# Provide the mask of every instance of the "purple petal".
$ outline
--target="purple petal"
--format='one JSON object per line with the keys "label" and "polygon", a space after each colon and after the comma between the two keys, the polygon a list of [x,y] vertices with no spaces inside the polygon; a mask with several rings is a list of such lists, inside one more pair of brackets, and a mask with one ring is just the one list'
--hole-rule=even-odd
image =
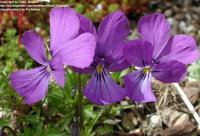
{"label": "purple petal", "polygon": [[142,39],[147,41],[151,43],[154,48],[153,57],[153,59],[156,59],[161,52],[165,46],[168,40],[169,40],[170,34],[170,25],[166,19],[165,18],[163,14],[155,13],[157,14],[152,14],[141,17],[138,23],[138,28],[140,35]]}
{"label": "purple petal", "polygon": [[122,87],[115,83],[108,73],[106,71],[100,72],[96,72],[96,70],[93,74],[91,79],[84,89],[84,93],[87,98],[91,101],[95,103],[100,105],[109,104],[117,102],[121,100],[125,97],[125,91]]}
{"label": "purple petal", "polygon": [[50,67],[52,71],[52,75],[56,82],[62,87],[64,87],[65,83],[65,74],[64,67],[62,63],[61,58],[57,56],[56,56],[48,63],[50,63]]}
{"label": "purple petal", "polygon": [[97,53],[101,56],[105,56],[109,55],[113,48],[115,48],[120,42],[125,40],[125,39],[129,34],[130,30],[127,28],[129,25],[130,24],[128,19],[124,14],[123,12],[119,11],[112,13],[105,17],[102,21],[98,29],[98,40]]}
{"label": "purple petal", "polygon": [[193,37],[185,35],[178,35],[171,37],[166,46],[163,50],[159,56],[159,58],[155,61],[162,62],[173,60],[176,60],[181,62],[185,64],[187,64],[192,63],[198,59],[200,55],[198,49],[197,50],[197,45]]}
{"label": "purple petal", "polygon": [[82,34],[75,39],[69,42],[67,42],[65,47],[61,50],[60,50],[59,54],[61,55],[63,62],[63,64],[68,65],[75,66],[73,67],[83,68],[87,67],[92,63],[94,55],[96,45],[96,41],[93,35],[89,33],[85,33],[83,34]]}
{"label": "purple petal", "polygon": [[50,13],[50,24],[51,42],[51,50],[52,56],[56,54],[58,50],[62,48],[65,44],[67,42],[70,40],[71,40],[77,36],[79,30],[80,24],[80,22],[76,13],[72,8],[66,7],[61,7],[59,8],[53,8]]}
{"label": "purple petal", "polygon": [[127,62],[123,56],[122,58],[120,58],[113,60],[111,64],[106,68],[109,72],[119,72],[126,69],[127,68],[131,66],[131,65],[128,61]]}
{"label": "purple petal", "polygon": [[102,63],[102,59],[98,57],[94,56],[93,62],[92,62],[90,66],[83,69],[74,67],[73,66],[73,70],[76,72],[88,74],[89,73],[93,73],[96,69],[97,66],[101,63]]}
{"label": "purple petal", "polygon": [[183,79],[186,74],[186,68],[185,64],[182,63],[178,61],[174,60],[171,61],[165,62],[164,62],[154,66],[153,69],[153,77],[165,83],[168,83],[179,82]]}
{"label": "purple petal", "polygon": [[38,62],[38,63],[43,64],[46,62],[46,54],[44,49],[44,45],[43,41],[39,35],[35,33],[30,31],[27,31],[23,33],[22,38],[22,42],[24,45],[27,51],[32,58]]}
{"label": "purple petal", "polygon": [[24,99],[26,104],[33,104],[41,100],[46,94],[48,88],[48,84],[50,77],[50,73],[46,71],[46,66],[42,66],[31,70],[23,70],[15,72],[12,75],[11,73],[10,79],[12,87],[15,89],[18,94],[25,97],[25,99]]}
{"label": "purple petal", "polygon": [[95,69],[92,67],[90,66],[83,69],[74,67],[72,69],[76,72],[84,74],[88,74],[93,72]]}
{"label": "purple petal", "polygon": [[32,93],[31,93],[27,96],[24,98],[25,103],[28,104],[33,104],[39,101],[43,98],[44,98],[46,94],[48,89],[48,85],[49,79],[50,76],[44,76],[40,81],[35,88]]}
{"label": "purple petal", "polygon": [[123,56],[116,58],[113,59],[113,58],[109,56],[105,58],[103,62],[103,64],[107,71],[112,72],[119,72],[131,66],[131,64],[126,61],[126,60]]}
{"label": "purple petal", "polygon": [[152,76],[151,73],[146,74],[141,70],[139,70],[127,75],[126,75],[124,80],[125,86],[125,88],[129,97],[133,100],[138,102],[142,102],[144,103],[148,102],[152,102],[156,101],[156,99],[152,91],[151,86],[151,80]]}
{"label": "purple petal", "polygon": [[93,24],[86,16],[79,14],[78,15],[80,21],[80,25],[79,34],[85,33],[86,32],[91,33],[95,36],[96,40],[98,38],[97,34],[96,29]]}
{"label": "purple petal", "polygon": [[149,66],[152,65],[152,61],[153,47],[149,42],[142,40],[131,40],[125,43],[128,45],[125,46],[123,51],[124,55],[124,56],[127,60],[130,63],[139,67]]}
{"label": "purple petal", "polygon": [[126,45],[126,42],[122,42],[119,44],[114,48],[113,49],[109,56],[107,56],[104,63],[107,65],[108,65],[107,68],[108,71],[113,72],[118,72],[123,70],[131,66],[131,65],[125,58],[123,54],[123,49]]}

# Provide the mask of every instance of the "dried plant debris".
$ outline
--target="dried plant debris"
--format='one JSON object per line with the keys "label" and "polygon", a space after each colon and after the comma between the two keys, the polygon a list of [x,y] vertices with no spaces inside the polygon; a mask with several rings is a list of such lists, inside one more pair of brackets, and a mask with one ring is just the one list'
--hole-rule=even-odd
{"label": "dried plant debris", "polygon": [[167,108],[163,110],[161,116],[162,114],[162,120],[165,125],[170,128],[173,127],[186,124],[191,121],[188,120],[190,120],[189,115],[185,113],[177,111],[172,109]]}
{"label": "dried plant debris", "polygon": [[[143,104],[135,102],[133,103],[136,105],[134,109],[132,109],[129,111],[125,111],[122,115],[122,120],[121,124],[123,129],[127,132],[129,132],[126,134],[133,134],[131,133],[139,130],[139,131],[141,135],[150,136],[165,135],[170,136],[183,135],[188,134],[196,130],[196,128],[194,124],[193,125],[193,120],[191,120],[190,113],[187,109],[176,89],[173,85],[169,84],[164,84],[158,81],[154,80],[153,81],[153,89],[155,94],[158,99],[156,103],[151,103]],[[193,83],[185,82],[185,81],[180,85],[185,88],[183,89],[188,88],[199,88],[198,87],[197,83]],[[186,130],[183,129],[187,127],[190,129]],[[179,126],[181,126],[180,130],[178,130]],[[130,101],[126,101],[129,102],[130,104]],[[170,132],[173,131],[175,132]]]}
{"label": "dried plant debris", "polygon": [[189,122],[185,124],[181,124],[174,127],[168,128],[164,130],[159,133],[160,136],[190,136],[194,135],[195,136],[194,132],[195,132],[197,128],[196,127],[196,126]]}
{"label": "dried plant debris", "polygon": [[184,91],[188,97],[191,103],[194,104],[196,103],[199,98],[200,92],[200,82],[198,81],[191,81],[187,82],[185,87],[184,88],[183,87]]}
{"label": "dried plant debris", "polygon": [[162,82],[155,80],[153,80],[153,89],[158,99],[156,105],[160,109],[162,109],[167,106],[168,107],[176,107],[180,105],[181,104],[183,104],[184,105],[182,100],[177,92],[176,88],[171,84],[163,84]]}
{"label": "dried plant debris", "polygon": [[137,124],[138,126],[138,121],[134,113],[132,112],[128,112],[126,113],[127,112],[123,113],[122,120],[122,122],[121,123],[123,128],[127,131],[134,130],[132,129],[136,128]]}

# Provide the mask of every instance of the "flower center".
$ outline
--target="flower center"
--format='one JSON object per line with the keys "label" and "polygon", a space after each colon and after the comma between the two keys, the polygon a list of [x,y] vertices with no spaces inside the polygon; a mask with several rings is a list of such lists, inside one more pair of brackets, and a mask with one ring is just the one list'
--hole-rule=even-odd
{"label": "flower center", "polygon": [[151,68],[149,67],[147,67],[142,70],[146,73],[149,73],[151,70]]}
{"label": "flower center", "polygon": [[103,67],[100,65],[96,67],[97,72],[102,72],[103,71]]}
{"label": "flower center", "polygon": [[51,72],[51,70],[49,66],[46,68],[47,72]]}

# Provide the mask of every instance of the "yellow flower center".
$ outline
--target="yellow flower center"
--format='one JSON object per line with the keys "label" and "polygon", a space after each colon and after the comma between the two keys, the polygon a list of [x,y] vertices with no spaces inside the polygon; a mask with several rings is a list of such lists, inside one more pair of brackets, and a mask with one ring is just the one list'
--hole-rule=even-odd
{"label": "yellow flower center", "polygon": [[51,70],[49,66],[46,68],[47,72],[51,72]]}
{"label": "yellow flower center", "polygon": [[143,69],[145,73],[149,73],[151,70],[151,68],[149,67],[147,67]]}
{"label": "yellow flower center", "polygon": [[96,67],[97,72],[102,72],[103,71],[103,67],[99,65],[99,66]]}

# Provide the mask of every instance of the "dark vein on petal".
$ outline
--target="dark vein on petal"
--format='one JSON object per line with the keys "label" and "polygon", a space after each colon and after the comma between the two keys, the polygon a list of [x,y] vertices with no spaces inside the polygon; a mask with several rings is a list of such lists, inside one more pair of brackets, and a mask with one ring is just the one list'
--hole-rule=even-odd
{"label": "dark vein on petal", "polygon": [[[111,101],[111,97],[108,86],[107,86],[105,78],[106,73],[104,69],[102,73],[103,80],[107,89],[108,94]],[[109,80],[108,81],[109,83]]]}

